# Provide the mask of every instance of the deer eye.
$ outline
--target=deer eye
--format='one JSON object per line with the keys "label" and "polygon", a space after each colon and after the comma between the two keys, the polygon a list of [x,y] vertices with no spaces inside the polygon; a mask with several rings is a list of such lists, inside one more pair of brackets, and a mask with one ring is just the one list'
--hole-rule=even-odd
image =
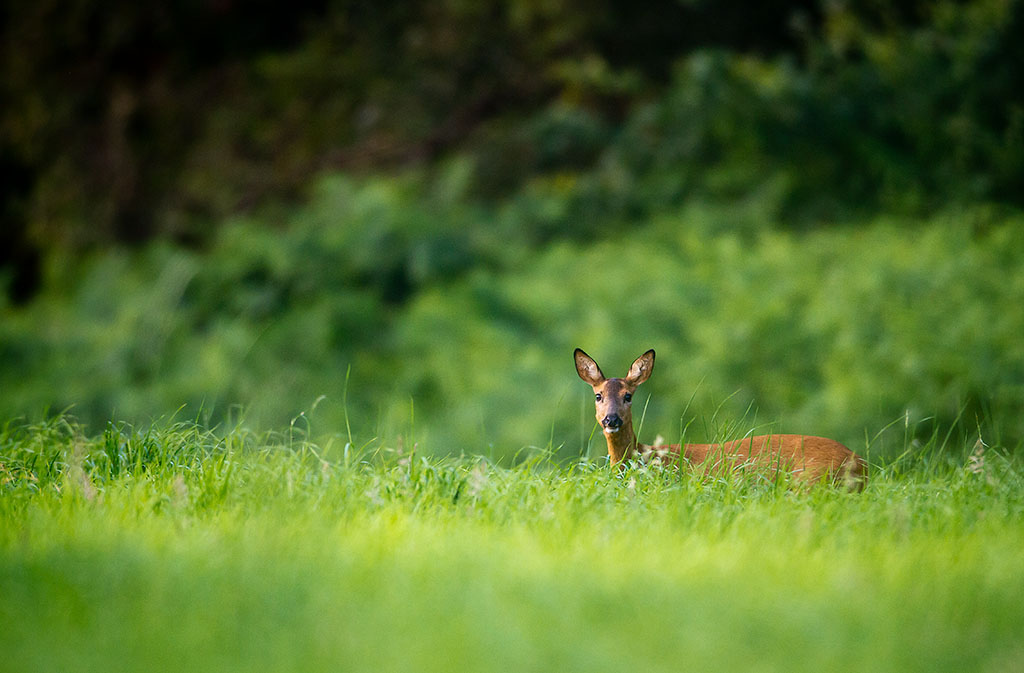
{"label": "deer eye", "polygon": [[627,392],[624,396],[624,401],[628,403],[630,402],[632,398],[632,394]]}
{"label": "deer eye", "polygon": [[598,402],[602,401],[603,398],[601,393],[596,393],[595,396],[595,400]]}

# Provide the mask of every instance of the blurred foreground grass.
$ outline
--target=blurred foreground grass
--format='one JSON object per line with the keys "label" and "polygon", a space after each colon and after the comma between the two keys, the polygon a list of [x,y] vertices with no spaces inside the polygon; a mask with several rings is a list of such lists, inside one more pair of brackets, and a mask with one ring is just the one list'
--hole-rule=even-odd
{"label": "blurred foreground grass", "polygon": [[296,670],[397,671],[504,670],[1015,671],[1024,666],[1019,630],[1024,607],[1024,473],[1018,459],[971,442],[939,451],[938,440],[909,451],[902,459],[875,466],[867,490],[853,495],[826,488],[804,491],[743,479],[704,481],[682,474],[637,468],[615,475],[600,461],[554,466],[539,454],[509,469],[480,458],[425,458],[394,449],[311,442],[300,436],[251,434],[240,428],[216,435],[186,423],[140,430],[114,426],[93,437],[63,418],[35,426],[8,424],[0,436],[0,637],[6,671]]}

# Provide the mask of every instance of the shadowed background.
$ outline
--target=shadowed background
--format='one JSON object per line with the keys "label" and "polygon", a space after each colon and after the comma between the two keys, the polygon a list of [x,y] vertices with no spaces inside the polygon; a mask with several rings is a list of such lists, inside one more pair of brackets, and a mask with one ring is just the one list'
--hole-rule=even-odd
{"label": "shadowed background", "polygon": [[900,10],[880,2],[511,2],[373,3],[365,2],[243,3],[221,0],[145,8],[122,2],[11,2],[4,7],[0,94],[0,418],[34,418],[66,409],[93,429],[113,418],[140,423],[171,415],[279,429],[303,413],[314,431],[418,443],[426,451],[514,456],[527,447],[549,447],[565,458],[588,452],[593,406],[571,363],[572,348],[582,346],[613,376],[649,347],[659,352],[641,439],[707,438],[726,424],[834,436],[858,450],[887,426],[899,438],[965,426],[1012,447],[1024,436],[1024,45],[1024,7],[1013,0],[926,3]]}

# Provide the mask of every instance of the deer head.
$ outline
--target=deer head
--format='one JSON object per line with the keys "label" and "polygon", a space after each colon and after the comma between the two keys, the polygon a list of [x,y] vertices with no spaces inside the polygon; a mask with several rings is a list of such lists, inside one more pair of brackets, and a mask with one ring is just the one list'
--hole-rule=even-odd
{"label": "deer head", "polygon": [[636,440],[632,423],[631,404],[634,392],[638,386],[648,379],[653,369],[655,354],[654,350],[649,350],[635,360],[625,378],[606,378],[595,361],[578,347],[574,352],[576,368],[581,379],[592,386],[595,396],[595,407],[597,420],[601,426],[606,438],[612,463],[615,464],[628,457],[635,450]]}

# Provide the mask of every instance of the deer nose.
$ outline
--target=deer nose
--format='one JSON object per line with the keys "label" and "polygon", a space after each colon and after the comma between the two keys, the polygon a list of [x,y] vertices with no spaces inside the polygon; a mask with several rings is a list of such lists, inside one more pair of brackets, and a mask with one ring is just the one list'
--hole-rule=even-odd
{"label": "deer nose", "polygon": [[616,414],[612,414],[604,417],[601,422],[602,426],[606,428],[612,429],[621,427],[622,421],[620,417]]}

